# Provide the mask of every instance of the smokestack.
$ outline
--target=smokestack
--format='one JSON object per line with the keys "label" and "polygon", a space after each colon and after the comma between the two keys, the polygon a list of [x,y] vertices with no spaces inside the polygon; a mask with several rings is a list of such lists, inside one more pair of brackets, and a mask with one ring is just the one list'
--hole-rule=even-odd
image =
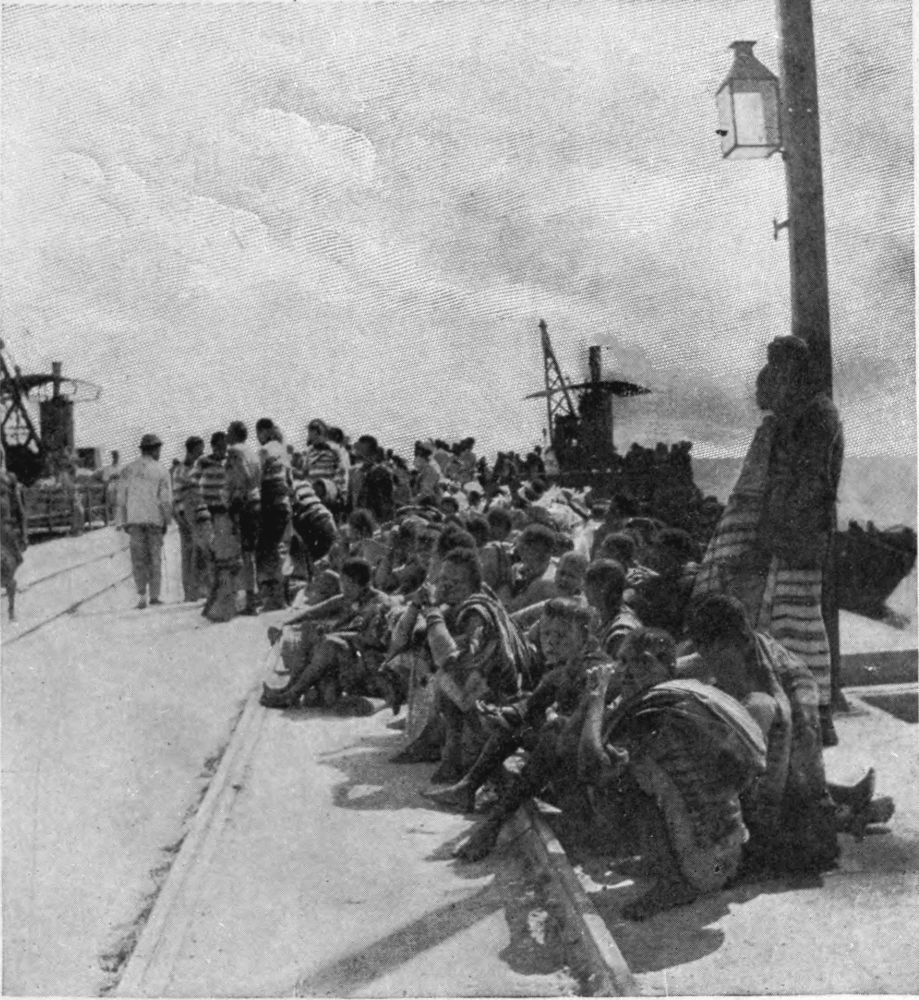
{"label": "smokestack", "polygon": [[53,361],[51,365],[53,378],[53,395],[56,399],[60,394],[60,385],[62,377],[62,363],[59,361]]}
{"label": "smokestack", "polygon": [[601,346],[591,346],[589,349],[589,362],[590,382],[597,383],[601,381]]}

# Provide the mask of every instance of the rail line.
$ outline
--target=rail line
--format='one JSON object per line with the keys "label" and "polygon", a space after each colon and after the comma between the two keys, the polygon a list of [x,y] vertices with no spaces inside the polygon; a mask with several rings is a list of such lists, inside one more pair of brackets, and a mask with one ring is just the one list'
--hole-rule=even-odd
{"label": "rail line", "polygon": [[57,620],[67,615],[75,613],[82,605],[132,578],[132,573],[128,572],[98,589],[82,597],[76,601],[9,639],[4,640],[3,646],[8,647],[33,634]]}
{"label": "rail line", "polygon": [[17,591],[20,595],[26,593],[36,586],[65,574],[106,559],[111,559],[120,554],[128,551],[129,546],[125,545],[109,553],[103,553],[86,560],[56,570],[23,584]]}

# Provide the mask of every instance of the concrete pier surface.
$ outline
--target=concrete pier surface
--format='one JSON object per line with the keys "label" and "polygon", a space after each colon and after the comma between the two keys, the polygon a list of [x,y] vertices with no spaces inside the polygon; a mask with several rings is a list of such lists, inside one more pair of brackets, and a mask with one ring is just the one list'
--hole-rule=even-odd
{"label": "concrete pier surface", "polygon": [[[893,822],[859,842],[843,834],[841,866],[818,880],[746,884],[636,924],[621,919],[621,907],[642,888],[627,873],[611,871],[600,856],[559,857],[586,891],[585,935],[601,921],[628,968],[603,977],[572,965],[570,926],[546,891],[548,880],[525,860],[514,831],[487,861],[464,867],[450,856],[474,819],[435,810],[420,795],[432,765],[399,766],[388,761],[403,739],[387,709],[358,719],[315,710],[269,711],[257,706],[255,692],[271,670],[264,631],[282,612],[210,626],[195,606],[179,603],[177,537],[167,536],[165,605],[136,611],[123,540],[107,528],[59,550],[62,568],[103,554],[90,578],[60,583],[87,568],[54,576],[46,613],[36,606],[42,584],[25,588],[18,625],[3,639],[3,993],[40,995],[271,996],[563,995],[586,991],[588,982],[628,982],[640,994],[919,993],[914,931],[919,905],[919,767],[916,726],[865,701],[866,684],[850,690],[850,712],[836,716],[841,745],[826,752],[829,778],[849,783],[875,766],[878,793],[897,800]],[[844,655],[885,653],[895,637],[866,623],[873,638],[843,634]],[[898,654],[915,664],[915,644],[896,631]],[[32,579],[55,573],[50,545]],[[915,698],[915,667],[910,681],[897,683]]]}
{"label": "concrete pier surface", "polygon": [[[449,850],[472,822],[428,808],[418,792],[432,766],[397,767],[387,761],[403,740],[388,710],[366,719],[269,712],[253,702],[265,673],[266,630],[283,612],[213,625],[201,618],[199,605],[181,603],[177,534],[166,536],[164,605],[137,611],[124,535],[107,529],[29,549],[17,623],[3,630],[3,994],[94,996],[134,983],[148,995],[439,994],[557,995],[578,992],[578,982],[568,966],[557,916],[520,851],[509,850],[490,863],[459,870]],[[141,957],[153,951],[155,986],[137,975]],[[172,902],[151,943],[145,936],[165,898]]]}
{"label": "concrete pier surface", "polygon": [[914,941],[919,902],[919,764],[916,727],[852,698],[850,712],[836,716],[840,745],[826,751],[827,774],[833,781],[850,782],[860,778],[867,766],[876,766],[878,794],[893,796],[897,810],[888,827],[874,829],[860,842],[841,834],[840,867],[818,878],[764,881],[713,894],[637,924],[622,919],[621,910],[646,884],[606,865],[602,856],[570,855],[587,893],[620,949],[641,995],[856,994],[915,994],[919,989],[919,956]]}
{"label": "concrete pier surface", "polygon": [[274,712],[265,717],[255,752],[232,780],[233,804],[217,819],[208,845],[203,845],[194,884],[182,889],[171,916],[139,968],[130,962],[118,995],[171,996],[531,996],[576,993],[578,984],[566,967],[555,923],[518,852],[509,849],[482,865],[462,866],[449,853],[471,825],[471,819],[431,809],[419,794],[431,765],[399,766],[387,760],[401,745],[400,734],[387,728],[388,710],[370,718],[344,719],[313,711]]}

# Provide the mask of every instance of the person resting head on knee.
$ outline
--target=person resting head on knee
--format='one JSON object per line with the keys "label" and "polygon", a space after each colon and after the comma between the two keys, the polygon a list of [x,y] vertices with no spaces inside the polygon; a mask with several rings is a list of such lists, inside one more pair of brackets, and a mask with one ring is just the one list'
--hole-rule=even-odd
{"label": "person resting head on knee", "polygon": [[677,655],[673,638],[661,629],[643,628],[626,637],[620,650],[621,698],[607,709],[608,685],[613,673],[608,664],[594,668],[588,675],[587,707],[578,750],[578,775],[592,790],[595,809],[612,841],[626,855],[640,855],[655,878],[653,888],[622,911],[630,919],[641,919],[723,887],[739,870],[746,833],[739,796],[766,767],[766,746],[758,727],[735,699],[697,681],[673,681]]}

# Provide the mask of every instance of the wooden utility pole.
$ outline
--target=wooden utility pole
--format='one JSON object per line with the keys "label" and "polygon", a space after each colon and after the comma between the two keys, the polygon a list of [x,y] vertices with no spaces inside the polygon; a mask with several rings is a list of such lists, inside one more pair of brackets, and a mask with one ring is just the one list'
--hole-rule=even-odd
{"label": "wooden utility pole", "polygon": [[823,188],[815,52],[811,0],[776,0],[779,35],[781,98],[781,124],[786,168],[792,311],[792,333],[808,341],[818,372],[827,391],[832,392],[832,370]]}
{"label": "wooden utility pole", "polygon": [[[781,100],[781,126],[786,171],[792,315],[792,333],[808,342],[822,387],[832,396],[832,363],[823,186],[814,34],[811,0],[776,0],[779,45]],[[824,573],[823,610],[830,645],[831,677],[834,701],[841,703],[839,618],[835,589],[833,536]]]}

